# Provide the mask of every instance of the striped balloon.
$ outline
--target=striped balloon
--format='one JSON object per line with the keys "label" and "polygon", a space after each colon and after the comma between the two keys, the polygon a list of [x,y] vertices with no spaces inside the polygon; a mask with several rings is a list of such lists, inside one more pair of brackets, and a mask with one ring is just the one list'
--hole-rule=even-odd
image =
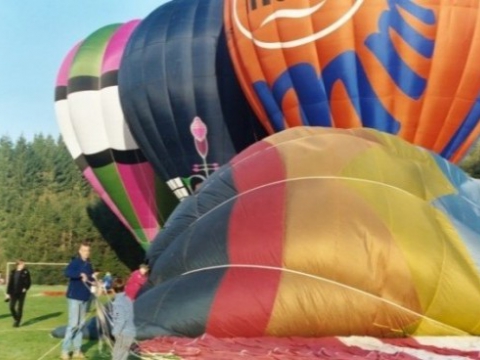
{"label": "striped balloon", "polygon": [[71,64],[80,44],[76,44],[69,52],[65,58],[61,66],[57,76],[55,91],[55,109],[57,120],[63,139],[68,150],[75,162],[91,185],[100,197],[115,214],[122,223],[128,227],[127,221],[123,216],[109,195],[98,180],[92,169],[87,162],[78,142],[72,123],[67,98],[68,76]]}
{"label": "striped balloon", "polygon": [[203,185],[198,194],[183,201],[172,214],[165,229],[154,241],[147,254],[152,268],[149,287],[135,302],[135,314],[139,337],[162,335],[198,336],[205,333],[220,337],[293,336],[313,337],[356,335],[382,337],[395,337],[407,335],[480,335],[480,327],[480,181],[467,176],[463,171],[435,153],[415,146],[396,136],[371,129],[360,128],[351,130],[316,127],[295,127],[266,138],[246,149],[221,168]]}
{"label": "striped balloon", "polygon": [[68,132],[61,131],[66,143],[77,143],[76,155],[79,151],[94,176],[86,178],[92,183],[97,179],[112,201],[109,205],[120,217],[141,245],[146,249],[176,202],[175,198],[169,189],[159,181],[134,140],[125,122],[118,95],[117,74],[125,44],[140,21],[132,21],[122,25],[117,24],[106,26],[89,35],[77,48],[69,64],[66,96],[64,107],[68,107],[68,116],[58,116],[62,128],[71,128]]}
{"label": "striped balloon", "polygon": [[272,133],[293,126],[328,126],[342,128],[368,127],[398,135],[412,143],[428,148],[455,162],[460,161],[480,134],[480,68],[477,63],[480,53],[480,2],[469,0],[414,0],[225,0],[225,24],[230,52],[238,76],[246,95],[265,127]]}

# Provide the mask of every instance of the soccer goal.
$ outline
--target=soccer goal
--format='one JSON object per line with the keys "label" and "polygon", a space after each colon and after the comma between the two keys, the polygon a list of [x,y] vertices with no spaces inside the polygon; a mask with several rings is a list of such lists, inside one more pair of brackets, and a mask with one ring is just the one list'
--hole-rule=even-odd
{"label": "soccer goal", "polygon": [[[25,262],[26,268],[27,266],[30,270],[32,267],[48,267],[46,268],[57,266],[65,267],[68,263],[45,262]],[[14,271],[16,266],[16,262],[7,262],[6,266],[5,281],[5,286],[8,281],[10,276],[11,271]],[[32,277],[35,278],[37,277]]]}

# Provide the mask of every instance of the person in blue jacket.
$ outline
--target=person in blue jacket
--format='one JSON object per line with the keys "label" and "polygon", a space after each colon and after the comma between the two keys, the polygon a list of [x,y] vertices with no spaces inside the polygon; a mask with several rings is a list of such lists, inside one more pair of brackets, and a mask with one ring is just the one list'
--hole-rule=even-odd
{"label": "person in blue jacket", "polygon": [[89,260],[91,248],[89,243],[84,242],[80,246],[78,252],[78,256],[72,259],[65,269],[64,273],[69,280],[66,296],[68,304],[68,323],[62,345],[61,359],[64,360],[70,359],[69,352],[73,347],[73,359],[83,359],[84,355],[81,351],[82,340],[83,336],[82,331],[85,321],[88,302],[91,296],[91,287],[96,280],[96,275]]}

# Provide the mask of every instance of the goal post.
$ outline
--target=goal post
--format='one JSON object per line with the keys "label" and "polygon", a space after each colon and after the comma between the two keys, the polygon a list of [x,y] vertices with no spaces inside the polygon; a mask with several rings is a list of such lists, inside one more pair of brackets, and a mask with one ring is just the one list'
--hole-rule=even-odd
{"label": "goal post", "polygon": [[[23,263],[27,266],[65,266],[69,264],[67,263],[47,262],[25,262]],[[7,262],[6,265],[5,284],[6,286],[8,282],[10,277],[11,267],[12,265],[15,269],[16,263],[17,262]]]}

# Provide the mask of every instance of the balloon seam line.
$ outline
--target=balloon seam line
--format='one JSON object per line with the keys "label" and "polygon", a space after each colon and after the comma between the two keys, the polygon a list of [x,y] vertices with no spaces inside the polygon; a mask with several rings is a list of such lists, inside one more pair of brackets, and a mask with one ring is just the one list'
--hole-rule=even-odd
{"label": "balloon seam line", "polygon": [[455,330],[457,332],[459,331],[468,335],[468,332],[450,325],[446,324],[422,314],[419,313],[391,301],[357,288],[323,277],[291,269],[264,265],[240,264],[227,264],[225,265],[217,265],[188,271],[180,275],[183,276],[203,271],[225,268],[256,268],[258,269],[283,271],[311,278],[342,287],[375,299],[376,300],[386,303],[394,307],[411,314],[432,322],[443,327]]}

